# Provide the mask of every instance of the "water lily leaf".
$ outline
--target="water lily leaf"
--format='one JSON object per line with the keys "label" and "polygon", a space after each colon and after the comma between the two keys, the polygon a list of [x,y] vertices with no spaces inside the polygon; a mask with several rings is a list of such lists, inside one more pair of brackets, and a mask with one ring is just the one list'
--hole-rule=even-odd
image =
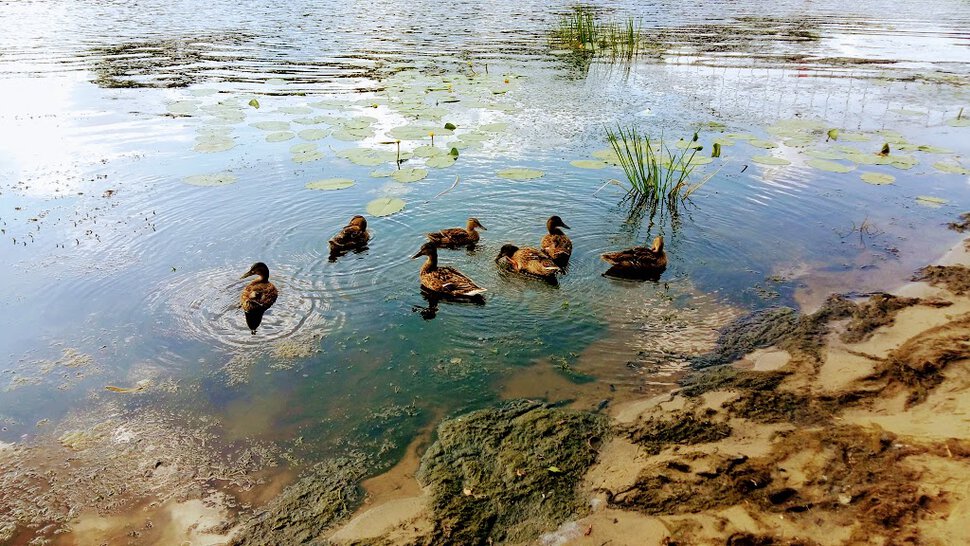
{"label": "water lily leaf", "polygon": [[328,191],[346,189],[356,184],[352,179],[342,178],[330,178],[309,182],[304,186],[308,189]]}
{"label": "water lily leaf", "polygon": [[319,109],[324,110],[333,110],[337,111],[345,109],[350,105],[346,102],[337,100],[321,100],[309,104],[310,107]]}
{"label": "water lily leaf", "polygon": [[454,130],[457,128],[455,124],[448,122],[450,123],[445,123],[444,128],[450,130]]}
{"label": "water lily leaf", "polygon": [[202,135],[197,140],[197,142],[193,149],[197,152],[204,153],[212,153],[225,151],[235,147],[235,142],[232,138],[218,134]]}
{"label": "water lily leaf", "polygon": [[337,124],[349,130],[354,130],[369,129],[372,125],[378,121],[377,119],[369,116],[359,116],[351,118],[343,118],[336,120],[336,124]]}
{"label": "water lily leaf", "polygon": [[446,155],[445,150],[437,147],[427,146],[417,146],[412,152],[415,157],[423,157],[428,158],[442,155]]}
{"label": "water lily leaf", "polygon": [[268,142],[279,142],[289,140],[295,138],[296,135],[293,132],[285,131],[283,132],[277,132],[271,133],[267,135],[265,140]]}
{"label": "water lily leaf", "polygon": [[891,175],[882,173],[867,172],[861,174],[860,177],[864,182],[875,185],[885,185],[895,183],[895,177]]}
{"label": "water lily leaf", "polygon": [[954,152],[945,148],[928,145],[916,145],[916,150],[927,153],[936,154],[950,154]]}
{"label": "water lily leaf", "polygon": [[395,171],[390,177],[401,183],[411,183],[426,178],[428,174],[427,170],[419,168],[408,168]]}
{"label": "water lily leaf", "polygon": [[590,169],[602,169],[610,165],[606,161],[600,160],[574,160],[569,163],[577,168]]}
{"label": "water lily leaf", "polygon": [[372,129],[368,128],[360,129],[352,129],[342,128],[332,132],[332,138],[343,141],[358,141],[373,137],[374,133]]}
{"label": "water lily leaf", "polygon": [[753,139],[748,141],[748,144],[759,148],[768,149],[776,148],[777,144],[773,142],[765,140],[759,139]]}
{"label": "water lily leaf", "polygon": [[797,148],[801,148],[808,147],[814,145],[818,139],[807,136],[799,136],[784,140],[783,143],[785,146]]}
{"label": "water lily leaf", "polygon": [[336,119],[330,116],[322,115],[317,116],[300,118],[293,119],[292,122],[303,125],[314,125],[328,123],[332,123]]}
{"label": "water lily leaf", "polygon": [[619,165],[620,163],[618,157],[613,149],[607,149],[603,150],[597,150],[591,153],[592,156],[607,162],[613,165]]}
{"label": "water lily leaf", "polygon": [[827,131],[827,140],[838,140],[839,134],[839,130],[836,128],[832,128]]}
{"label": "water lily leaf", "polygon": [[933,164],[933,167],[938,170],[945,173],[965,175],[970,174],[970,170],[959,163],[955,161],[951,162],[940,161]]}
{"label": "water lily leaf", "polygon": [[455,147],[453,147],[449,150],[448,155],[452,156],[457,159],[457,158],[460,154],[459,155],[459,150]]}
{"label": "water lily leaf", "polygon": [[907,170],[912,168],[919,163],[915,157],[911,156],[901,156],[897,155],[890,158],[891,160],[888,164],[893,167],[903,170]]}
{"label": "water lily leaf", "polygon": [[260,109],[260,104],[258,100],[254,98],[248,102],[248,105],[256,109]]}
{"label": "water lily leaf", "polygon": [[292,154],[292,160],[297,163],[305,163],[309,162],[316,161],[325,157],[325,153],[321,151],[317,150],[316,151],[308,152],[297,154]]}
{"label": "water lily leaf", "polygon": [[184,115],[190,115],[198,111],[198,106],[201,102],[197,100],[181,100],[168,103],[167,108],[170,113]]}
{"label": "water lily leaf", "polygon": [[545,173],[540,170],[528,168],[509,168],[498,171],[497,175],[502,178],[518,180],[534,179],[542,177]]}
{"label": "water lily leaf", "polygon": [[367,148],[350,148],[337,152],[338,156],[349,160],[358,165],[367,166],[375,166],[390,162],[396,161],[397,155],[395,151],[378,150]]}
{"label": "water lily leaf", "polygon": [[806,164],[814,168],[825,171],[839,173],[846,173],[852,171],[854,167],[823,159],[811,159],[806,162]]}
{"label": "water lily leaf", "polygon": [[219,173],[202,175],[196,175],[185,177],[182,181],[188,184],[198,186],[222,186],[231,184],[236,182],[237,178],[233,173],[227,171]]}
{"label": "water lily leaf", "polygon": [[470,141],[472,142],[461,140],[460,139],[451,143],[454,148],[459,150],[466,149],[479,149],[483,147],[482,142],[476,141]]}
{"label": "water lily leaf", "polygon": [[394,174],[395,170],[375,170],[370,173],[370,177],[380,178],[384,178],[389,177]]}
{"label": "water lily leaf", "polygon": [[467,142],[482,142],[492,137],[489,135],[477,132],[469,132],[459,136],[460,139]]}
{"label": "water lily leaf", "polygon": [[857,164],[870,165],[889,165],[894,160],[888,157],[875,154],[872,154],[859,151],[845,154],[844,158]]}
{"label": "water lily leaf", "polygon": [[970,118],[961,118],[959,119],[953,119],[946,122],[948,126],[955,127],[970,127]]}
{"label": "water lily leaf", "polygon": [[285,106],[277,109],[277,111],[287,114],[294,114],[296,115],[309,114],[313,112],[311,108],[303,106]]}
{"label": "water lily leaf", "polygon": [[845,159],[845,153],[837,150],[828,149],[826,150],[808,150],[805,154],[815,158],[821,159],[832,160]]}
{"label": "water lily leaf", "polygon": [[924,206],[934,207],[938,207],[949,202],[945,199],[931,196],[924,196],[922,195],[915,198],[917,203]]}
{"label": "water lily leaf", "polygon": [[391,215],[404,209],[405,203],[402,199],[390,197],[382,197],[374,200],[367,204],[366,211],[370,215],[379,217]]}
{"label": "water lily leaf", "polygon": [[863,133],[853,132],[844,132],[839,135],[840,139],[844,141],[855,142],[867,142],[871,140],[871,136]]}
{"label": "water lily leaf", "polygon": [[771,156],[752,156],[751,159],[754,163],[765,165],[778,166],[790,165],[791,163],[789,160],[782,158]]}
{"label": "water lily leaf", "polygon": [[431,133],[436,133],[437,128],[431,126],[413,125],[405,125],[390,129],[387,134],[395,139],[404,140],[421,140],[429,137]]}
{"label": "water lily leaf", "polygon": [[317,151],[317,145],[313,143],[302,143],[291,146],[289,151],[294,154],[302,153],[306,153],[310,152]]}
{"label": "water lily leaf", "polygon": [[445,154],[429,158],[425,163],[426,166],[436,168],[446,168],[450,167],[456,163],[458,157],[449,154]]}
{"label": "water lily leaf", "polygon": [[306,129],[298,132],[297,134],[301,139],[314,141],[315,140],[320,140],[327,137],[331,133],[327,130],[321,129]]}
{"label": "water lily leaf", "polygon": [[260,122],[251,123],[250,126],[263,130],[268,131],[285,131],[289,129],[289,122],[279,121],[262,121]]}
{"label": "water lily leaf", "polygon": [[754,135],[749,133],[728,133],[723,136],[727,139],[738,140],[754,140],[758,138]]}
{"label": "water lily leaf", "polygon": [[478,129],[481,131],[490,132],[500,132],[505,131],[508,127],[508,123],[502,122],[495,122],[481,125]]}

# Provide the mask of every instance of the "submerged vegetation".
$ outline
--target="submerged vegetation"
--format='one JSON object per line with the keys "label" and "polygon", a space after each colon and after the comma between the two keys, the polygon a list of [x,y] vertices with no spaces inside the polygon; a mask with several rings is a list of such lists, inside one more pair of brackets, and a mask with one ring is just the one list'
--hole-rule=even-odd
{"label": "submerged vegetation", "polygon": [[698,183],[690,183],[689,178],[694,168],[693,159],[702,147],[697,144],[698,134],[694,134],[693,138],[676,152],[672,151],[662,140],[651,142],[649,136],[643,135],[634,127],[624,128],[619,125],[615,131],[607,128],[607,138],[626,177],[629,185],[625,200],[630,202],[635,208],[647,207],[654,208],[661,204],[671,208],[676,208],[677,203],[686,200],[711,177],[707,177]]}

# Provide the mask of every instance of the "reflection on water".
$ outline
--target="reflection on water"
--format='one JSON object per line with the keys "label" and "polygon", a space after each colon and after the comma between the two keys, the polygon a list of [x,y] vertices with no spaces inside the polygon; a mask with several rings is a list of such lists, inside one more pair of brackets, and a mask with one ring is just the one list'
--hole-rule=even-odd
{"label": "reflection on water", "polygon": [[[9,365],[0,371],[0,441],[31,439],[38,421],[107,397],[104,385],[155,385],[121,400],[132,406],[151,404],[213,416],[229,439],[252,438],[282,443],[305,460],[358,447],[392,460],[434,418],[494,401],[500,391],[537,395],[554,391],[595,404],[641,393],[676,376],[691,353],[704,350],[719,325],[741,310],[794,301],[796,291],[821,277],[831,290],[884,288],[954,242],[939,226],[969,206],[965,177],[933,166],[964,161],[970,149],[956,112],[970,105],[965,58],[970,8],[958,2],[934,0],[935,9],[904,6],[890,16],[878,5],[814,4],[808,14],[802,2],[777,2],[767,19],[760,4],[699,5],[686,12],[660,3],[624,2],[601,6],[604,17],[638,17],[657,48],[625,65],[554,50],[548,35],[567,3],[457,3],[442,11],[424,2],[353,5],[311,0],[268,6],[185,0],[160,4],[51,1],[0,3],[0,121],[0,259],[8,268],[0,330]],[[624,177],[616,167],[588,169],[571,164],[606,149],[604,126],[634,125],[671,143],[698,130],[705,157],[717,140],[723,155],[696,172],[711,178],[686,207],[672,210],[630,209],[611,179]],[[471,217],[489,226],[475,252],[449,251],[446,260],[488,288],[484,305],[440,302],[419,290],[419,263],[409,259],[428,233]],[[574,247],[568,271],[552,286],[501,271],[493,260],[506,242],[537,247],[552,213],[567,220]],[[645,244],[660,234],[666,240],[669,269],[647,283],[606,278],[602,253]],[[253,337],[240,310],[238,272],[256,260],[268,263],[281,294]],[[331,258],[326,241],[355,214],[366,214],[372,238],[366,251]],[[386,217],[364,212],[379,197],[401,198],[405,208]],[[534,168],[544,176],[517,181],[496,175],[509,167]],[[847,173],[826,172],[811,165],[820,153],[846,165]],[[398,166],[426,170],[425,178],[405,183],[393,178]],[[873,227],[863,250],[845,230],[864,223]],[[307,184],[337,178],[353,180],[345,189],[309,189]],[[873,153],[890,141],[896,165],[878,163]],[[867,185],[859,174],[893,174],[891,185]],[[919,46],[901,50],[888,40],[898,35]],[[827,128],[841,128],[842,139],[825,143]]]}

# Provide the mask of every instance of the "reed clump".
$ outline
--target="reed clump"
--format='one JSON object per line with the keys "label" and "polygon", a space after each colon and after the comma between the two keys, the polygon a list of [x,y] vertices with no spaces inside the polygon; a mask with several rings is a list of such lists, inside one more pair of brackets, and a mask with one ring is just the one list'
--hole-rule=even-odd
{"label": "reed clump", "polygon": [[694,134],[692,140],[676,151],[672,151],[661,139],[652,143],[649,136],[640,133],[636,127],[627,127],[617,126],[616,130],[606,128],[607,138],[626,177],[629,185],[625,199],[637,206],[647,205],[651,206],[662,205],[673,206],[688,199],[693,193],[706,183],[710,176],[696,183],[690,183],[690,177],[696,165],[691,162],[702,147],[698,143],[698,133]]}
{"label": "reed clump", "polygon": [[555,40],[561,46],[591,54],[602,53],[612,57],[632,59],[639,52],[642,42],[641,25],[631,17],[620,23],[612,21],[608,22],[599,21],[597,12],[593,8],[577,4],[568,14],[561,16],[558,27],[553,33]]}

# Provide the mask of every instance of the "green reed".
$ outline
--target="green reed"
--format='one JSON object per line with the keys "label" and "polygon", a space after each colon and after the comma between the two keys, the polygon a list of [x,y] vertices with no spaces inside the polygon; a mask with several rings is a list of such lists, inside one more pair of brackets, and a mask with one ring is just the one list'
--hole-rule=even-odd
{"label": "green reed", "polygon": [[674,204],[686,200],[711,177],[696,183],[690,183],[690,176],[696,166],[691,162],[701,147],[697,144],[698,136],[696,132],[693,137],[679,152],[672,151],[661,139],[656,147],[647,135],[641,135],[636,127],[625,128],[618,126],[616,130],[606,129],[608,139],[630,185],[626,198],[636,205]]}
{"label": "green reed", "polygon": [[643,40],[640,27],[631,16],[622,24],[614,22],[600,22],[594,9],[588,6],[576,5],[570,13],[560,18],[558,28],[552,32],[556,40],[562,46],[589,53],[601,52],[610,54],[611,57],[632,59],[637,53]]}

